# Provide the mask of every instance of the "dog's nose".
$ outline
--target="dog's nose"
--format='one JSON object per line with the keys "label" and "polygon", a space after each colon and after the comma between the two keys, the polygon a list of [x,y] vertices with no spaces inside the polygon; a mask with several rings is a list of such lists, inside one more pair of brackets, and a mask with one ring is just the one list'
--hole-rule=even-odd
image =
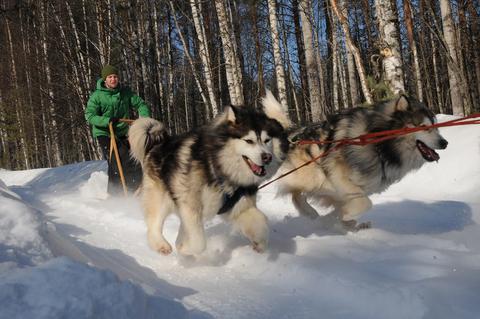
{"label": "dog's nose", "polygon": [[448,141],[444,139],[441,139],[439,143],[440,150],[441,149],[445,149],[447,146],[448,145]]}
{"label": "dog's nose", "polygon": [[272,155],[269,153],[262,153],[261,156],[262,163],[267,164],[269,164],[272,160]]}

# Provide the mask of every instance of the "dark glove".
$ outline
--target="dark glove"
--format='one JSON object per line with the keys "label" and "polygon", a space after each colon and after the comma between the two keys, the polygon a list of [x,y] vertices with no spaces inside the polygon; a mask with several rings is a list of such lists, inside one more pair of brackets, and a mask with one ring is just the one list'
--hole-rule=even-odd
{"label": "dark glove", "polygon": [[109,122],[113,124],[114,126],[117,122],[118,124],[119,118],[115,117],[111,117]]}

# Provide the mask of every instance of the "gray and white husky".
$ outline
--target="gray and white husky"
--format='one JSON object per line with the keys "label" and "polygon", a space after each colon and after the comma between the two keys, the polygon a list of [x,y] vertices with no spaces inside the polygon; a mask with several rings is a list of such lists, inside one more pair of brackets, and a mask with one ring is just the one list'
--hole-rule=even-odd
{"label": "gray and white husky", "polygon": [[205,248],[204,220],[211,218],[217,214],[222,214],[236,226],[250,241],[254,250],[261,252],[266,248],[268,235],[267,217],[256,207],[256,195],[259,184],[272,177],[286,156],[288,149],[287,133],[274,116],[283,112],[278,104],[267,103],[263,110],[258,110],[251,107],[228,106],[213,122],[199,129],[180,136],[169,136],[162,123],[150,118],[143,118],[136,120],[129,130],[129,139],[132,156],[142,164],[143,174],[142,195],[148,234],[148,242],[152,249],[166,255],[172,253],[172,247],[162,234],[163,223],[170,213],[177,213],[181,222],[176,244],[178,252],[185,255],[195,255],[201,253]]}
{"label": "gray and white husky", "polygon": [[[398,137],[375,144],[360,146],[349,145],[333,150],[325,156],[279,180],[279,190],[281,194],[291,194],[294,206],[303,215],[317,219],[319,215],[306,199],[324,206],[333,206],[333,213],[322,217],[323,221],[341,225],[349,229],[369,227],[369,224],[356,225],[356,218],[371,208],[372,203],[368,195],[381,192],[404,177],[408,173],[419,168],[425,163],[440,160],[435,149],[445,149],[448,143],[439,133],[435,128]],[[403,95],[398,98],[375,106],[371,108],[357,107],[329,117],[327,121],[294,130],[290,135],[290,139],[322,140],[337,140],[356,137],[368,133],[432,124],[436,122],[435,115],[421,103]],[[277,173],[282,174],[309,161],[332,148],[333,144],[319,145],[297,145],[291,149],[286,160]]]}

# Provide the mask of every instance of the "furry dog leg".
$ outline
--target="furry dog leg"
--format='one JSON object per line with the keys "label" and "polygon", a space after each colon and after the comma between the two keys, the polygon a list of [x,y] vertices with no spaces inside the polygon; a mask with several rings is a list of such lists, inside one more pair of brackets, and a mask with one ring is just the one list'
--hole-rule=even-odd
{"label": "furry dog leg", "polygon": [[177,237],[176,244],[177,250],[184,255],[197,255],[204,251],[206,247],[206,242],[203,224],[203,219],[200,211],[184,204],[178,204],[179,214],[181,222],[179,233]]}
{"label": "furry dog leg", "polygon": [[354,220],[363,213],[367,211],[372,208],[372,203],[370,199],[363,195],[356,196],[349,199],[341,206],[341,210],[343,217],[343,221],[349,221]]}
{"label": "furry dog leg", "polygon": [[342,220],[347,221],[353,220],[357,217],[371,208],[372,204],[370,200],[361,188],[350,181],[348,176],[338,170],[333,172],[329,178],[333,186],[337,193],[337,196],[342,203],[336,205],[336,207],[342,215]]}
{"label": "furry dog leg", "polygon": [[260,253],[264,251],[267,248],[268,234],[267,217],[260,211],[255,207],[251,207],[247,209],[234,216],[232,220],[237,228],[249,239],[251,243],[254,250]]}
{"label": "furry dog leg", "polygon": [[315,219],[319,217],[319,215],[317,211],[308,203],[306,198],[301,192],[295,191],[293,192],[292,193],[292,201],[294,205],[294,206],[300,214],[311,219]]}
{"label": "furry dog leg", "polygon": [[144,202],[145,218],[147,226],[147,236],[150,247],[154,250],[164,255],[168,255],[172,252],[172,248],[163,235],[163,225],[166,217],[170,214],[173,204],[169,198],[165,198],[164,193],[159,191],[154,185],[144,187],[144,198],[150,199]]}

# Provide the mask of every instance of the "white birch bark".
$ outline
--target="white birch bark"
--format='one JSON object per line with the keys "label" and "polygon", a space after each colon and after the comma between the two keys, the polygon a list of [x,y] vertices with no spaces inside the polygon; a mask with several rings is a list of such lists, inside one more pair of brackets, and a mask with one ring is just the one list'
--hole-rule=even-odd
{"label": "white birch bark", "polygon": [[[161,33],[159,22],[159,16],[157,7],[157,3],[153,3],[153,9],[154,29],[155,51],[155,62],[157,66],[160,66],[162,59],[161,37]],[[156,88],[158,92],[158,101],[160,105],[160,110],[164,109],[165,105],[165,98],[163,82],[164,68],[158,67],[155,75],[156,77],[156,83],[157,87]],[[155,117],[156,114],[151,114]],[[169,39],[166,40],[169,41]]]}
{"label": "white birch bark", "polygon": [[[98,38],[98,47],[97,47],[99,51],[100,59],[102,66],[103,66],[110,62],[110,46],[111,40],[110,31],[106,30],[105,23],[105,13],[102,7],[102,2],[95,2],[96,17],[96,21]],[[110,5],[110,0],[107,0],[106,6],[108,7],[107,14],[107,22],[111,20]]]}
{"label": "white birch bark", "polygon": [[288,111],[288,106],[285,75],[283,60],[282,58],[280,44],[280,37],[278,29],[277,13],[276,4],[276,0],[268,0],[269,19],[273,45],[274,60],[276,75],[278,94],[279,99],[284,111]]}
{"label": "white birch bark", "polygon": [[236,51],[235,36],[234,38],[232,27],[227,15],[226,7],[223,0],[215,0],[215,5],[218,18],[220,32],[225,62],[226,75],[230,98],[233,105],[243,105],[244,101],[242,80],[242,76]]}
{"label": "white birch bark", "polygon": [[351,106],[356,106],[360,104],[360,101],[358,93],[358,88],[355,70],[355,65],[354,56],[351,51],[350,48],[347,48],[347,57],[348,77],[349,89]]}
{"label": "white birch bark", "polygon": [[[30,111],[31,120],[31,124],[33,139],[33,147],[32,162],[31,167],[33,168],[39,166],[39,142],[37,130],[36,122],[34,118],[35,110],[33,101],[32,70],[29,68],[25,68],[25,75],[27,90],[29,107]],[[24,65],[28,65],[28,61],[27,57],[31,55],[31,42],[27,40],[27,35],[25,31],[24,24],[24,20],[21,14],[22,12],[20,10],[20,18],[21,22],[20,24],[22,40],[23,54]]]}
{"label": "white birch bark", "polygon": [[398,40],[399,32],[395,23],[397,18],[392,7],[392,4],[390,0],[375,0],[376,15],[379,26],[379,31],[382,42],[382,47],[380,53],[382,54],[383,58],[384,79],[394,94],[398,94],[405,91],[403,69],[403,65],[401,57],[400,44]]}
{"label": "white birch bark", "polygon": [[313,43],[313,30],[312,26],[311,2],[310,0],[299,0],[299,9],[302,26],[302,31],[305,48],[305,54],[307,77],[308,77],[309,91],[310,104],[312,116],[312,121],[319,121],[325,118],[325,110],[321,107],[320,86],[318,75],[319,71],[316,61]]}
{"label": "white birch bark", "polygon": [[338,53],[337,57],[339,69],[340,83],[342,103],[342,108],[348,108],[349,106],[348,92],[346,78],[346,74],[345,69],[346,65],[344,62],[343,55],[343,50],[339,50]]}
{"label": "white birch bark", "polygon": [[211,65],[211,61],[208,47],[208,43],[204,26],[203,14],[202,13],[201,1],[195,0],[190,0],[190,5],[192,10],[192,14],[198,42],[199,46],[199,52],[202,62],[203,70],[212,111],[214,117],[218,112],[217,98],[215,94],[213,77]]}
{"label": "white birch bark", "polygon": [[338,58],[337,60],[338,52],[338,42],[337,38],[336,25],[334,17],[332,15],[332,45],[331,43],[332,49],[332,90],[333,102],[332,104],[335,111],[339,110],[339,86]]}
{"label": "white birch bark", "polygon": [[327,108],[325,88],[324,74],[324,70],[325,70],[323,65],[321,56],[319,40],[317,39],[319,38],[316,27],[314,27],[313,38],[313,43],[315,55],[316,64],[318,69],[318,74],[317,74],[319,85],[319,89],[320,107],[326,112]]}
{"label": "white birch bark", "polygon": [[458,74],[458,59],[456,47],[454,24],[449,0],[440,0],[440,8],[445,42],[448,50],[448,55],[450,56],[447,60],[449,84],[450,88],[450,95],[453,114],[463,116],[464,114],[464,105],[460,87],[461,83],[460,74]]}
{"label": "white birch bark", "polygon": [[[170,126],[178,130],[174,122],[174,115],[173,117],[174,111],[174,61],[172,45],[172,31],[169,25],[169,29],[167,45],[168,62],[167,73],[168,82],[167,89],[168,87],[167,96],[167,105],[168,121]],[[186,128],[189,129],[189,119],[187,115],[186,120]],[[183,77],[185,79],[187,72],[185,72]]]}

